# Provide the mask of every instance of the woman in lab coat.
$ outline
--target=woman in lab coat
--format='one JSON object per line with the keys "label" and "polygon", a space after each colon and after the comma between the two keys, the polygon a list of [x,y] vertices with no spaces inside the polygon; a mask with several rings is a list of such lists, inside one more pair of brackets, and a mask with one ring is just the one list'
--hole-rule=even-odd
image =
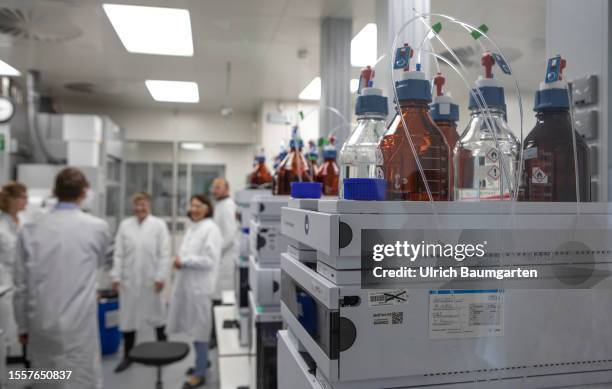
{"label": "woman in lab coat", "polygon": [[[3,186],[0,193],[0,286],[13,285],[14,250],[17,236],[22,223],[19,215],[25,208],[27,204],[27,188],[22,184],[18,182],[9,182]],[[14,318],[12,303],[12,293],[9,293],[0,300],[0,329],[3,329],[7,335],[5,338],[7,342],[12,342],[12,340],[17,338],[17,331]]]}
{"label": "woman in lab coat", "polygon": [[214,292],[221,253],[221,234],[213,219],[213,208],[209,200],[203,195],[193,195],[190,202],[189,216],[192,222],[183,239],[179,253],[174,262],[174,266],[177,271],[177,275],[174,285],[168,322],[168,333],[186,333],[193,338],[196,355],[196,364],[183,388],[187,389],[199,387],[205,385],[205,375],[208,362],[208,344],[212,327],[211,306]]}

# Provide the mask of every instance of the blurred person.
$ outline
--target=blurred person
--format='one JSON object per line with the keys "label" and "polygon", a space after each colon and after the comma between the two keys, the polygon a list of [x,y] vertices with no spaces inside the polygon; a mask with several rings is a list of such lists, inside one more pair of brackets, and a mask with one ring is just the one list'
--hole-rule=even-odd
{"label": "blurred person", "polygon": [[177,276],[173,286],[173,290],[168,321],[168,333],[185,333],[193,339],[196,356],[195,367],[188,371],[189,376],[182,389],[189,389],[204,386],[206,381],[205,375],[208,364],[208,344],[213,324],[211,315],[212,309],[212,297],[215,291],[215,286],[221,253],[221,234],[213,219],[213,207],[210,201],[203,195],[194,195],[191,199],[188,215],[192,223],[189,227],[183,239],[178,255],[174,261],[174,267],[177,271]]}
{"label": "blurred person", "polygon": [[81,171],[74,168],[64,168],[55,178],[54,194],[59,201],[50,213],[44,215],[34,224],[26,223],[20,232],[15,252],[14,297],[14,309],[21,344],[28,344],[28,355],[34,369],[72,371],[70,379],[53,383],[40,384],[43,388],[98,389],[102,388],[101,354],[99,337],[96,282],[97,270],[103,263],[109,242],[109,225],[103,220],[81,211],[80,206],[88,195],[89,183]]}
{"label": "blurred person", "polygon": [[[237,240],[238,226],[236,215],[236,205],[234,201],[230,196],[230,190],[228,182],[223,178],[218,177],[214,179],[211,185],[210,192],[215,202],[215,211],[214,220],[221,232],[222,240],[221,244],[222,250],[219,272],[216,282],[215,295],[213,301],[213,307],[221,303],[223,290],[233,290],[233,282],[234,262],[239,254],[239,249]],[[216,334],[213,326],[213,332],[211,338],[211,348],[216,348]]]}
{"label": "blurred person", "polygon": [[156,337],[158,341],[165,341],[165,311],[161,295],[171,262],[169,233],[166,222],[150,214],[151,204],[150,196],[146,193],[140,192],[132,196],[133,216],[122,221],[116,235],[113,267],[111,274],[114,290],[119,292],[120,304],[119,314],[120,320],[120,328],[123,334],[124,344],[124,351],[123,358],[115,370],[116,373],[122,372],[131,365],[129,354],[135,343],[137,330],[145,324],[152,325],[156,330]]}
{"label": "blurred person", "polygon": [[[28,199],[26,186],[19,182],[11,181],[4,185],[0,190],[0,286],[13,286],[14,250],[18,233],[22,224],[20,213],[26,208]],[[17,336],[16,326],[13,312],[12,295],[12,291],[9,294],[0,300],[0,329],[4,329],[5,333],[5,338],[8,344],[13,336]],[[25,361],[25,349],[22,355]],[[6,345],[0,345],[1,348]]]}

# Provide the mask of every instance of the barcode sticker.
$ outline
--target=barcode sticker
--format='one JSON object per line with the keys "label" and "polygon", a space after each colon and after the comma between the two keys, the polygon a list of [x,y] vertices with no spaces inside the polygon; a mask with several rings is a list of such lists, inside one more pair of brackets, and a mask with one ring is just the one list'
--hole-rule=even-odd
{"label": "barcode sticker", "polygon": [[398,305],[407,304],[409,296],[408,294],[408,290],[404,289],[399,289],[395,290],[380,291],[370,292],[368,300],[370,307],[385,306],[394,306]]}

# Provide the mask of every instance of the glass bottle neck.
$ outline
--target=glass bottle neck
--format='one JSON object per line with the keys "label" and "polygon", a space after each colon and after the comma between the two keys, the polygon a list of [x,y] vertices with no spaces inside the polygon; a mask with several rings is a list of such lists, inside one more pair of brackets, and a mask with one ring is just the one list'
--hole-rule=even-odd
{"label": "glass bottle neck", "polygon": [[505,111],[501,109],[497,108],[490,108],[487,110],[482,110],[478,108],[471,110],[471,113],[472,117],[481,116],[485,116],[490,115],[494,117],[499,117],[504,118],[505,116]]}
{"label": "glass bottle neck", "polygon": [[536,118],[539,123],[547,119],[569,120],[570,118],[569,109],[551,109],[549,110],[542,110],[536,112]]}
{"label": "glass bottle neck", "polygon": [[375,112],[377,113],[371,112],[373,113],[367,113],[359,114],[357,117],[357,121],[374,120],[384,120],[386,119],[386,115],[381,113]]}
{"label": "glass bottle neck", "polygon": [[402,111],[429,111],[429,106],[427,101],[425,100],[403,100],[399,102],[400,107]]}

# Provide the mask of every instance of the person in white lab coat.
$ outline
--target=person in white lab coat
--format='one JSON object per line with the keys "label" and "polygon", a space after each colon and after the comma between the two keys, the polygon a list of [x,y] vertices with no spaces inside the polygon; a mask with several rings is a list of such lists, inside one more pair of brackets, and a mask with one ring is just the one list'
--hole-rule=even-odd
{"label": "person in white lab coat", "polygon": [[221,234],[213,219],[213,207],[209,200],[203,195],[193,195],[190,202],[189,216],[192,222],[183,239],[178,255],[174,261],[174,266],[177,271],[177,276],[174,283],[168,322],[168,333],[187,333],[194,341],[194,347],[196,354],[196,363],[194,368],[189,370],[190,376],[182,388],[189,389],[205,385],[205,375],[208,362],[208,344],[213,323],[211,314],[212,310],[212,297],[214,293],[221,252]]}
{"label": "person in white lab coat", "polygon": [[54,210],[43,216],[34,224],[26,223],[19,234],[16,250],[14,281],[15,285],[14,310],[21,342],[28,345],[28,355],[34,369],[71,371],[70,378],[56,383],[40,384],[43,388],[98,389],[102,388],[101,354],[99,338],[96,282],[97,268],[103,264],[109,242],[109,227],[104,220],[85,213],[79,208],[88,195],[89,182],[81,171],[73,168],[64,168],[55,178],[54,194],[59,201]]}
{"label": "person in white lab coat", "polygon": [[[239,254],[238,231],[238,224],[236,214],[236,205],[234,201],[230,196],[230,190],[228,182],[222,178],[217,178],[213,180],[210,188],[210,192],[215,202],[215,209],[214,220],[221,232],[222,238],[222,251],[219,272],[213,302],[213,306],[221,304],[222,292],[226,290],[233,290],[234,277],[233,277],[235,261]],[[211,338],[211,348],[216,347],[216,334],[214,328]]]}
{"label": "person in white lab coat", "polygon": [[124,357],[115,370],[116,374],[123,371],[131,365],[129,354],[134,345],[136,338],[136,331],[144,324],[152,325],[156,330],[157,341],[163,341],[167,339],[164,331],[165,311],[161,295],[170,265],[170,240],[167,226],[164,221],[150,214],[150,196],[143,192],[134,194],[132,201],[134,216],[126,219],[120,224],[115,240],[114,261],[111,275],[114,290],[119,291],[120,305],[119,313],[120,319],[120,328],[123,334],[124,344]]}
{"label": "person in white lab coat", "polygon": [[[27,188],[21,183],[13,181],[5,184],[0,190],[0,286],[12,286],[13,282],[14,251],[17,235],[21,227],[20,213],[25,209],[28,201],[27,192]],[[10,292],[0,300],[0,329],[3,329],[5,333],[5,340],[8,342],[17,336],[17,332],[13,313],[12,292]],[[0,347],[5,347],[5,345],[0,345]]]}
{"label": "person in white lab coat", "polygon": [[236,214],[236,205],[234,201],[230,196],[230,190],[228,182],[222,178],[215,178],[211,185],[210,192],[213,197],[215,210],[214,216],[214,220],[221,232],[222,238],[222,254],[218,280],[215,292],[215,298],[220,300],[222,291],[227,290],[233,290],[233,274],[234,262],[238,254],[238,226]]}

